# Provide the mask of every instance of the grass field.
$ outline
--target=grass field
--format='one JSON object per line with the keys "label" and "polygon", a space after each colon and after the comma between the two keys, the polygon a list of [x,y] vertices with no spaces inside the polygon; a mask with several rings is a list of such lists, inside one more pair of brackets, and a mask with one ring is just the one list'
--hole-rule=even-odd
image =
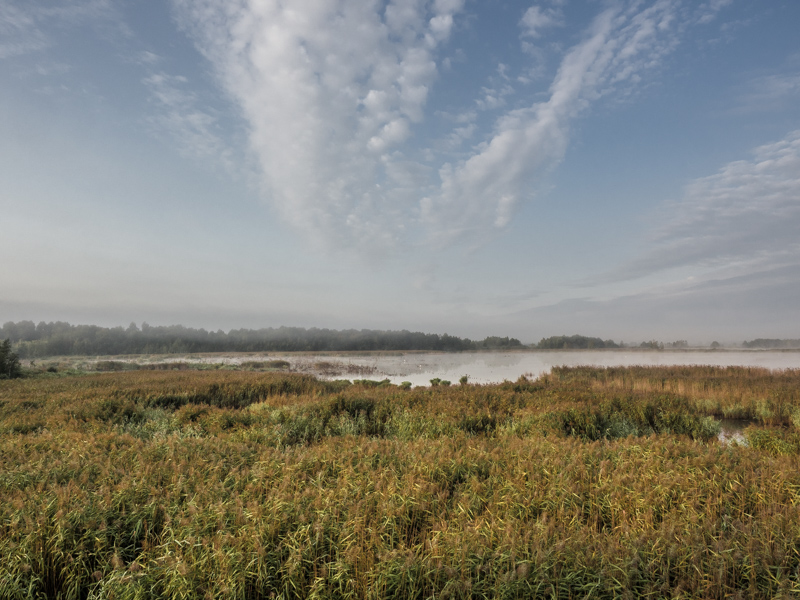
{"label": "grass field", "polygon": [[[327,382],[296,374],[221,371],[130,371],[64,376],[57,374],[0,382],[0,598],[422,598],[790,598],[800,593],[800,371],[773,372],[751,368],[678,367],[559,368],[543,378],[485,386],[463,385],[408,389],[371,383]],[[720,417],[752,420],[744,446],[717,441]]]}

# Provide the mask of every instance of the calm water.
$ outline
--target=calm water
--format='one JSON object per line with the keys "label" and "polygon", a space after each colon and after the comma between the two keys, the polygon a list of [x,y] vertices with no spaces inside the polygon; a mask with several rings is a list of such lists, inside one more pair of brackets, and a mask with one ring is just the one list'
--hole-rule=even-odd
{"label": "calm water", "polygon": [[[357,378],[380,379],[389,378],[393,384],[408,380],[414,385],[429,385],[430,378],[438,378],[456,383],[466,374],[472,383],[494,383],[517,379],[522,375],[533,377],[549,372],[553,366],[569,366],[592,365],[597,366],[674,365],[758,366],[773,369],[800,369],[800,351],[654,351],[607,351],[498,352],[453,354],[415,353],[384,355],[347,355],[343,356],[317,355],[285,356],[294,369],[316,374],[323,377],[352,379]],[[326,363],[323,371],[316,367],[321,363]],[[337,373],[335,366],[342,367]]]}
{"label": "calm water", "polygon": [[741,445],[747,445],[747,441],[744,432],[748,426],[756,424],[756,421],[748,419],[729,419],[724,418],[720,419],[721,429],[718,439],[722,442],[727,444],[734,443]]}

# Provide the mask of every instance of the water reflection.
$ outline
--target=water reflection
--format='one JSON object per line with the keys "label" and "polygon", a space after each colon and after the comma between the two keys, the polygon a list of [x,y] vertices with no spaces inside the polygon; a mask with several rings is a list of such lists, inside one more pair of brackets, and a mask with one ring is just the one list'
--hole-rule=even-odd
{"label": "water reflection", "polygon": [[718,437],[719,441],[725,444],[735,443],[739,445],[747,446],[747,439],[744,434],[744,430],[751,425],[757,423],[753,420],[749,419],[731,419],[723,418],[719,420],[721,427]]}

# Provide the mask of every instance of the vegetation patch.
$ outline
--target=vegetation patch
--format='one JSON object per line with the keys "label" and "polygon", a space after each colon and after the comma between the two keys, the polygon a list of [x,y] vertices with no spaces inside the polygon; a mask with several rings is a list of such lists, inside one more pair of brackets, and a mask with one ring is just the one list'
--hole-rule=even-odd
{"label": "vegetation patch", "polygon": [[263,370],[285,370],[290,368],[290,364],[288,361],[280,359],[271,359],[273,360],[255,361],[244,361],[241,363],[241,367],[246,369]]}
{"label": "vegetation patch", "polygon": [[17,378],[22,376],[22,371],[19,359],[16,353],[12,352],[10,338],[0,342],[0,379],[10,379]]}
{"label": "vegetation patch", "polygon": [[137,370],[141,368],[141,366],[133,362],[109,360],[103,360],[95,362],[94,369],[99,372],[116,372],[130,370]]}
{"label": "vegetation patch", "polygon": [[[746,369],[636,367],[624,369],[560,368],[539,379],[488,385],[395,386],[386,381],[324,381],[292,373],[223,370],[117,371],[70,376],[61,374],[0,381],[0,598],[447,598],[792,597],[800,594],[800,493],[799,372]],[[748,446],[717,442],[717,418],[729,414],[756,415],[746,434]]]}
{"label": "vegetation patch", "polygon": [[632,396],[612,399],[593,408],[572,409],[551,415],[555,426],[565,434],[591,441],[658,434],[688,435],[691,439],[707,441],[718,436],[720,432],[720,423],[712,417],[700,415],[695,412],[687,399],[662,395],[651,399]]}

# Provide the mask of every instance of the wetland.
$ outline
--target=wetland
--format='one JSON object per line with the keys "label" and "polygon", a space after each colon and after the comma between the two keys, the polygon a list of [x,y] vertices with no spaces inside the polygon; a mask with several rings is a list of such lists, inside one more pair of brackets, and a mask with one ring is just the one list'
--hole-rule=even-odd
{"label": "wetland", "polygon": [[[324,379],[387,379],[395,385],[407,381],[416,386],[427,386],[433,378],[457,382],[465,375],[471,383],[490,384],[516,380],[521,376],[531,379],[550,372],[553,367],[570,366],[622,367],[629,366],[683,366],[700,365],[726,367],[735,366],[767,368],[771,370],[800,369],[800,350],[675,350],[657,351],[634,349],[603,350],[531,351],[532,350],[459,352],[381,352],[199,353],[90,357],[55,357],[32,361],[34,366],[67,370],[122,370],[139,368],[162,369],[216,368],[239,370],[282,370],[312,375]],[[23,364],[32,365],[30,359]]]}
{"label": "wetland", "polygon": [[[800,370],[734,366],[672,366],[554,367],[541,375],[488,384],[398,386],[389,381],[359,378],[356,383],[266,368],[260,364],[231,369],[126,370],[101,373],[44,372],[37,376],[0,382],[0,598],[449,598],[788,597],[800,593]],[[749,422],[739,443],[719,440],[724,419]]]}

